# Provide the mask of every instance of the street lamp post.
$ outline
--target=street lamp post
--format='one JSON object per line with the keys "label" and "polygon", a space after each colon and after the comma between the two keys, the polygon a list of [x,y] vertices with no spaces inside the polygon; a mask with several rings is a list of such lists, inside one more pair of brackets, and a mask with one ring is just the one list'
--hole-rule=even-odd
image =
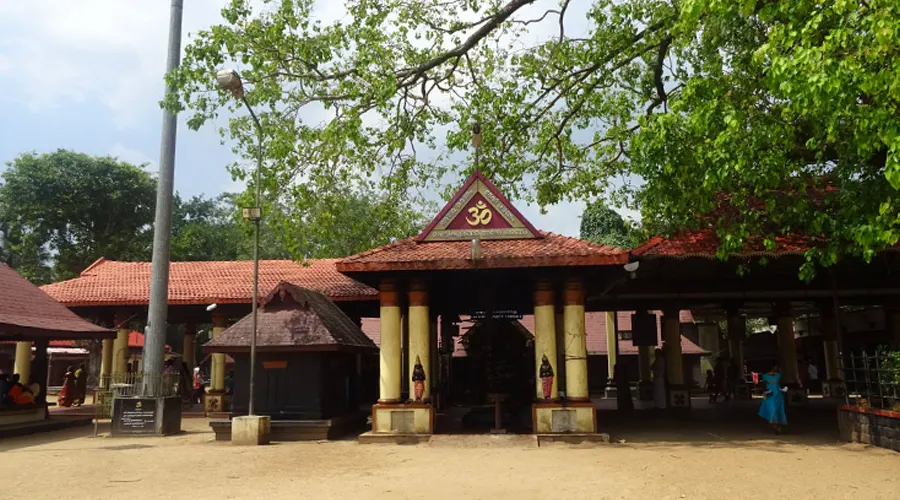
{"label": "street lamp post", "polygon": [[233,96],[239,98],[247,108],[256,126],[258,134],[258,151],[255,175],[256,191],[254,207],[241,209],[244,218],[254,223],[253,270],[252,311],[252,328],[250,352],[249,403],[248,412],[250,416],[254,416],[254,394],[256,367],[256,353],[258,313],[259,265],[259,248],[261,213],[261,190],[260,175],[263,159],[263,129],[258,118],[246,99],[240,75],[234,69],[224,69],[217,72],[217,81],[220,88],[231,92]]}

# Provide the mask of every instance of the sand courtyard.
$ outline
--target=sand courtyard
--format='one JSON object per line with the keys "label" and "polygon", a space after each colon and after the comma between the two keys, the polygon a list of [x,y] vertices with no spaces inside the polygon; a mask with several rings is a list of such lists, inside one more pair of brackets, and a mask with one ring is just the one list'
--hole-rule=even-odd
{"label": "sand courtyard", "polygon": [[780,498],[805,499],[865,498],[869,500],[900,498],[900,454],[886,450],[837,442],[821,432],[774,436],[756,428],[739,429],[707,422],[664,424],[637,434],[624,425],[616,431],[611,445],[552,445],[538,448],[530,436],[436,436],[430,443],[406,446],[358,444],[355,440],[315,443],[277,443],[261,448],[244,448],[214,441],[206,419],[184,419],[183,434],[165,438],[125,438],[93,437],[93,427],[82,427],[0,440],[2,499],[152,499],[165,498],[222,499],[248,498],[291,499],[511,499],[583,498],[588,499],[705,499],[738,498],[746,500]]}

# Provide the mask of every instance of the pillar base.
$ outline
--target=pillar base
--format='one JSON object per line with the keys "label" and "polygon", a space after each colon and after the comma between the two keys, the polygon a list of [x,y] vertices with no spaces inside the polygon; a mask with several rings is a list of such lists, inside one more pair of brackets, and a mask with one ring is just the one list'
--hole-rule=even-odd
{"label": "pillar base", "polygon": [[802,406],[808,403],[808,399],[807,390],[804,388],[794,387],[790,387],[785,395],[786,405],[789,406]]}
{"label": "pillar base", "polygon": [[683,386],[670,386],[668,393],[668,408],[674,411],[689,410],[691,409],[691,405],[690,390]]}
{"label": "pillar base", "polygon": [[536,434],[585,434],[597,432],[596,408],[594,404],[589,402],[575,402],[557,403],[538,402],[532,404],[533,431]]}
{"label": "pillar base", "polygon": [[211,391],[204,394],[203,402],[204,404],[204,411],[208,413],[227,412],[229,409],[230,397],[223,391]]}
{"label": "pillar base", "polygon": [[401,434],[405,435],[414,434],[434,434],[434,410],[431,404],[417,403],[409,403],[407,404],[377,404],[372,406],[372,434]]}
{"label": "pillar base", "polygon": [[742,382],[735,385],[735,399],[740,400],[748,400],[752,399],[751,388],[749,384]]}
{"label": "pillar base", "polygon": [[822,387],[823,397],[829,399],[843,399],[846,395],[846,383],[842,380],[828,380],[823,383]]}
{"label": "pillar base", "polygon": [[256,415],[252,416],[242,416],[233,418],[231,424],[231,442],[235,445],[243,445],[256,446],[269,444],[270,440],[270,436],[271,420],[269,416],[263,416]]}
{"label": "pillar base", "polygon": [[638,400],[643,401],[653,401],[653,385],[651,381],[640,381],[638,385]]}

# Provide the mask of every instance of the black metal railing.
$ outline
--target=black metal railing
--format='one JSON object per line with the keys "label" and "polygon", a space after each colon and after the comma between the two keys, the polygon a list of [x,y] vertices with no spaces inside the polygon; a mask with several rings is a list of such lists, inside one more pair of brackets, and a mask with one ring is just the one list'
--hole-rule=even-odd
{"label": "black metal railing", "polygon": [[900,351],[880,348],[875,352],[853,352],[844,355],[842,361],[847,389],[847,403],[852,405],[877,409],[900,411]]}

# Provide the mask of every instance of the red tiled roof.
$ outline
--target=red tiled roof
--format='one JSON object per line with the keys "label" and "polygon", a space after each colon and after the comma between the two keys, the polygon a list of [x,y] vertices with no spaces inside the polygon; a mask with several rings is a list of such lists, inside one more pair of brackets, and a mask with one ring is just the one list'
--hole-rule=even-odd
{"label": "red tiled roof", "polygon": [[481,241],[482,258],[474,262],[471,258],[473,244],[469,241],[452,241],[418,242],[413,238],[400,241],[337,261],[337,271],[344,272],[461,269],[473,269],[607,265],[623,264],[627,262],[628,253],[621,249],[547,232],[542,232],[543,238],[535,239],[495,240]]}
{"label": "red tiled roof", "polygon": [[[606,340],[606,312],[587,312],[585,315],[586,341],[588,353],[592,355],[606,355],[608,352]],[[376,345],[380,345],[380,323],[378,318],[362,318],[362,330]],[[699,355],[707,352],[687,338],[682,335],[681,340],[683,354]],[[631,331],[631,312],[619,311],[617,317],[619,331]],[[630,340],[619,340],[619,353],[625,355],[637,355],[637,349]],[[520,321],[529,332],[534,332],[534,316],[526,315]],[[690,311],[685,310],[680,312],[680,323],[692,323],[693,319]],[[458,357],[467,355],[457,337],[454,352],[454,356]],[[660,330],[658,325],[658,342],[662,342]],[[464,323],[462,333],[466,332]]]}
{"label": "red tiled roof", "polygon": [[[67,306],[147,305],[149,300],[151,262],[124,262],[101,259],[89,267],[77,278],[44,286],[43,290]],[[168,296],[170,304],[249,303],[252,293],[252,261],[195,261],[170,263]],[[287,260],[260,260],[260,295],[265,296],[281,281],[316,290],[336,301],[377,299],[377,291],[337,272],[335,265],[336,259],[321,259],[299,263]]]}
{"label": "red tiled roof", "polygon": [[[632,250],[631,254],[636,257],[663,257],[686,258],[695,257],[716,258],[720,240],[714,229],[703,229],[699,230],[681,232],[669,238],[665,238],[658,236]],[[745,243],[745,250],[730,254],[739,257],[760,257],[765,256],[774,257],[788,255],[801,255],[810,249],[808,238],[799,236],[776,237],[774,249],[766,249],[762,238],[754,238]]]}
{"label": "red tiled roof", "polygon": [[32,340],[36,338],[44,339],[109,338],[114,336],[114,332],[85,321],[45,292],[29,282],[8,266],[0,264],[0,339],[13,340]]}

